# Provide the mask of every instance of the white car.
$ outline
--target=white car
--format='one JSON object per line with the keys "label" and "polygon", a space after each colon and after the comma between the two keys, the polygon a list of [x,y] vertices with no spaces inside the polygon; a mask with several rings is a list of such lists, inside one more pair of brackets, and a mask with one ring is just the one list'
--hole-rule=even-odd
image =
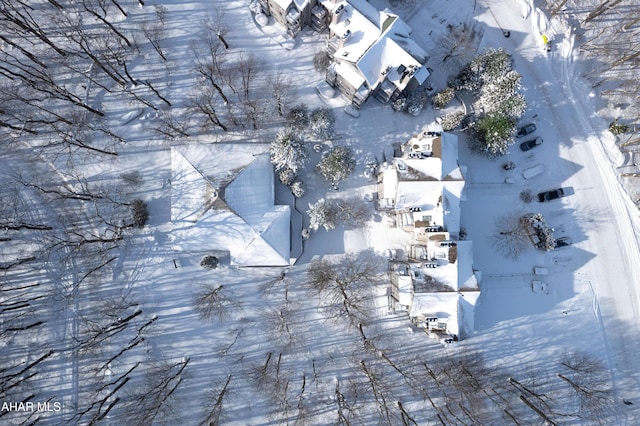
{"label": "white car", "polygon": [[547,283],[537,280],[533,280],[535,281],[531,281],[532,292],[541,293],[549,294],[548,286]]}
{"label": "white car", "polygon": [[522,172],[522,175],[524,179],[531,179],[544,173],[546,169],[545,170],[545,166],[541,164],[538,164],[534,166],[527,169]]}

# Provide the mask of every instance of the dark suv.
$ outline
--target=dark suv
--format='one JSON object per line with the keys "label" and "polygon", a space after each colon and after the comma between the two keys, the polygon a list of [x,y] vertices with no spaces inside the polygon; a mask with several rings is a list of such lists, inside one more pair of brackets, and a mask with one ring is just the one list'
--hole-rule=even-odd
{"label": "dark suv", "polygon": [[519,129],[516,135],[518,137],[522,137],[528,135],[532,133],[536,130],[536,125],[533,123],[529,123],[519,128]]}
{"label": "dark suv", "polygon": [[555,189],[543,192],[537,194],[538,200],[540,202],[545,202],[554,200],[560,198],[564,197],[566,194],[564,188],[559,188]]}

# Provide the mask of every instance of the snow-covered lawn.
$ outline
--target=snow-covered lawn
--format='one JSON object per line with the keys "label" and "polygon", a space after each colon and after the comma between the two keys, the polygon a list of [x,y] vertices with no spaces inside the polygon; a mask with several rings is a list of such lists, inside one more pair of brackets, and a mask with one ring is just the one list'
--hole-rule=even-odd
{"label": "snow-covered lawn", "polygon": [[[375,183],[364,174],[372,154],[378,163],[390,162],[390,147],[420,133],[444,112],[427,107],[416,117],[395,111],[371,98],[356,115],[345,112],[346,100],[329,92],[313,65],[313,55],[325,47],[326,37],[305,29],[292,44],[271,18],[258,26],[246,1],[167,1],[166,63],[138,60],[131,70],[137,75],[150,74],[178,108],[184,106],[199,82],[194,74],[193,44],[201,20],[219,10],[229,27],[225,37],[233,53],[252,53],[262,60],[264,74],[278,72],[296,88],[295,103],[304,103],[311,109],[329,106],[336,114],[335,135],[329,140],[309,140],[309,164],[300,176],[308,191],[295,204],[303,214],[318,199],[359,198],[372,209],[366,225],[314,231],[304,243],[304,252],[292,267],[238,268],[225,264],[213,270],[200,267],[202,247],[189,247],[189,239],[176,242],[171,221],[172,176],[171,147],[229,142],[248,149],[269,144],[283,123],[266,123],[256,131],[248,128],[224,133],[217,128],[191,137],[164,138],[152,130],[158,123],[157,112],[123,104],[117,96],[101,92],[99,98],[109,121],[127,142],[118,146],[118,157],[83,156],[75,163],[92,182],[114,182],[122,172],[140,171],[145,183],[127,192],[148,202],[150,217],[144,229],[130,231],[95,293],[89,288],[65,301],[54,300],[61,307],[53,318],[63,355],[46,364],[46,394],[62,402],[63,410],[42,418],[59,425],[85,407],[78,390],[90,391],[90,385],[78,382],[78,371],[94,357],[68,350],[77,330],[79,306],[85,309],[104,300],[126,296],[151,321],[148,334],[134,331],[111,349],[139,342],[137,354],[107,367],[103,383],[140,361],[170,372],[185,366],[171,404],[155,421],[166,424],[197,424],[219,418],[221,424],[328,424],[340,421],[344,424],[433,424],[440,414],[451,424],[459,423],[444,404],[459,403],[452,409],[468,423],[501,424],[509,421],[508,410],[525,424],[542,423],[541,418],[518,398],[529,395],[506,377],[541,385],[533,389],[549,392],[571,405],[555,407],[566,414],[581,409],[568,395],[570,387],[556,377],[563,354],[582,351],[603,362],[612,376],[614,403],[603,416],[605,424],[639,424],[640,399],[640,300],[636,286],[640,284],[639,213],[615,177],[621,160],[605,120],[596,117],[593,96],[580,79],[581,65],[569,25],[559,20],[550,21],[528,0],[497,2],[488,0],[370,1],[379,10],[391,5],[414,28],[413,38],[430,54],[431,84],[439,91],[460,66],[486,47],[504,47],[514,58],[514,69],[521,73],[528,109],[523,122],[535,122],[544,144],[524,153],[515,144],[507,155],[494,162],[470,152],[460,132],[460,163],[467,166],[460,222],[473,244],[473,268],[479,272],[481,295],[475,313],[475,333],[467,339],[444,347],[411,325],[406,315],[387,312],[387,263],[389,250],[406,251],[411,235],[390,225],[383,214],[374,210]],[[513,262],[496,253],[491,241],[496,232],[495,220],[507,213],[542,213],[558,237],[568,236],[573,244],[544,253],[531,247]],[[307,269],[322,258],[340,270],[349,254],[377,272],[359,281],[353,307],[341,298],[344,293],[312,287]],[[355,172],[335,189],[314,168],[323,153],[338,145],[350,145],[356,159]],[[536,193],[558,187],[572,187],[571,196],[545,203],[521,201],[521,190]],[[223,292],[220,308],[208,319],[195,307],[204,290]],[[155,379],[150,369],[126,386],[130,408],[138,392]],[[503,398],[468,399],[481,377]],[[447,26],[458,27],[473,23],[460,44],[450,45]],[[130,20],[143,19],[155,12],[150,5],[131,9]],[[553,32],[555,49],[548,53],[541,48],[540,35]],[[465,389],[460,400],[440,388],[444,382],[453,389]],[[104,422],[124,422],[116,406]],[[454,366],[454,376],[473,378],[463,385],[444,373]],[[544,172],[526,179],[521,174],[541,164]],[[580,423],[576,416],[557,416],[553,420]],[[221,154],[211,164],[234,165]],[[513,161],[517,168],[506,172],[501,164]],[[534,267],[545,268],[549,274],[534,275]],[[458,369],[467,364],[472,373]],[[4,353],[12,354],[9,342]]]}

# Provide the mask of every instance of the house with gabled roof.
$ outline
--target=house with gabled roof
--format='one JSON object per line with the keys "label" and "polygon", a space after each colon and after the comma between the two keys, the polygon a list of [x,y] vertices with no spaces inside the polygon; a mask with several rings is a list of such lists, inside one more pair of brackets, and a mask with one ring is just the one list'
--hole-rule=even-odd
{"label": "house with gabled roof", "polygon": [[383,103],[394,100],[403,95],[408,95],[424,84],[430,73],[426,66],[427,56],[424,50],[410,37],[412,30],[399,16],[388,9],[380,11],[364,0],[252,0],[251,9],[273,16],[274,20],[287,30],[287,34],[294,39],[305,26],[311,26],[316,32],[322,32],[329,28],[329,38],[327,46],[327,54],[333,60],[326,73],[326,82],[336,88],[355,106],[359,108],[370,96],[374,96]]}
{"label": "house with gabled roof", "polygon": [[380,11],[364,0],[328,0],[322,3],[329,12],[329,31],[328,53],[333,61],[326,74],[326,79],[329,84],[337,88],[351,101],[354,106],[359,107],[372,95],[382,102],[393,101],[402,95],[410,93],[424,84],[430,73],[425,66],[427,56],[423,49],[409,37],[413,29],[398,16],[388,9]]}
{"label": "house with gabled roof", "polygon": [[172,239],[175,250],[203,253],[210,251],[227,251],[229,255],[231,264],[237,266],[287,266],[292,263],[291,250],[291,206],[274,204],[275,182],[273,169],[268,152],[252,153],[234,144],[214,144],[171,147],[171,205]]}

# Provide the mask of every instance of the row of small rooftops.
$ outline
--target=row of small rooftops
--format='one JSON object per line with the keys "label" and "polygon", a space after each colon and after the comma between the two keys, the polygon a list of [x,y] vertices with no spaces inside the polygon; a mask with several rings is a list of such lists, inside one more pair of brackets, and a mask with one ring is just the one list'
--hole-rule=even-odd
{"label": "row of small rooftops", "polygon": [[382,165],[378,175],[378,208],[394,213],[397,227],[413,234],[412,243],[401,261],[393,260],[390,264],[392,295],[396,302],[396,308],[406,310],[414,323],[428,330],[435,330],[453,335],[469,335],[473,330],[473,309],[479,296],[478,282],[473,267],[473,245],[471,241],[460,240],[460,202],[465,199],[464,189],[466,168],[458,163],[458,140],[456,135],[444,132],[426,130],[396,147],[393,161]]}

